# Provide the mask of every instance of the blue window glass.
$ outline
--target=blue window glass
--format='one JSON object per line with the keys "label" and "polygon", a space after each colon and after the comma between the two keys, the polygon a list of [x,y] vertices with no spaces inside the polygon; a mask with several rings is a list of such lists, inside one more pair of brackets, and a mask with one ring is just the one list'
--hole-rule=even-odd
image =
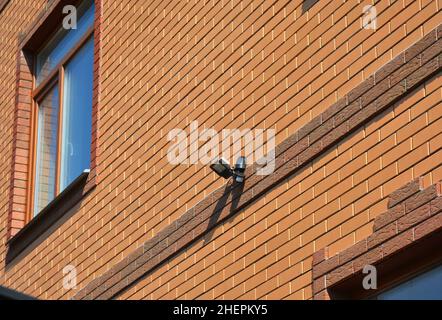
{"label": "blue window glass", "polygon": [[36,72],[36,82],[38,86],[63,59],[70,50],[73,49],[78,42],[93,25],[94,19],[94,5],[91,0],[86,0],[78,7],[77,12],[78,21],[77,22],[77,29],[71,29],[67,30],[62,27],[58,30],[54,36],[37,55]]}
{"label": "blue window glass", "polygon": [[60,190],[65,188],[86,169],[90,168],[90,154],[92,119],[93,66],[93,61],[94,57],[93,48],[93,38],[91,38],[65,67],[64,80],[62,122],[61,155]]}
{"label": "blue window glass", "polygon": [[77,8],[77,29],[73,30],[60,29],[36,55],[37,60],[36,77],[36,94],[35,99],[37,123],[35,152],[36,156],[34,190],[33,213],[34,217],[86,170],[90,168],[90,163],[92,128],[92,108],[94,53],[94,40],[92,28],[94,20],[94,7],[93,0],[84,0]]}
{"label": "blue window glass", "polygon": [[420,275],[393,288],[377,296],[379,300],[442,300],[442,264],[441,266]]}

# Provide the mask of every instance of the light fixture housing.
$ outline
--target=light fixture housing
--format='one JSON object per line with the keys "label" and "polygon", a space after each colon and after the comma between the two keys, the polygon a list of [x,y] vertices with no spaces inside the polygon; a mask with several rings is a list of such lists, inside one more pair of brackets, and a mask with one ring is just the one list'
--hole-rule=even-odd
{"label": "light fixture housing", "polygon": [[226,179],[233,177],[237,183],[243,183],[245,178],[246,161],[245,157],[242,156],[238,158],[234,168],[232,168],[227,160],[223,158],[218,159],[218,160],[210,165],[210,167],[217,175]]}
{"label": "light fixture housing", "polygon": [[236,182],[241,183],[243,183],[245,178],[246,162],[246,157],[242,156],[240,156],[237,161],[234,168],[233,169],[233,174]]}
{"label": "light fixture housing", "polygon": [[228,161],[223,158],[221,158],[216,161],[216,162],[211,164],[210,167],[212,170],[220,176],[226,179],[227,179],[233,176],[233,174],[232,170]]}

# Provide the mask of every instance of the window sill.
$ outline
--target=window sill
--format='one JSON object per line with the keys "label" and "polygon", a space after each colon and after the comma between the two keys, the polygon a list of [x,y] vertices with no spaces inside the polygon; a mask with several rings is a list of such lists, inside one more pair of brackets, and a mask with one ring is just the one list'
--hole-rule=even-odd
{"label": "window sill", "polygon": [[15,300],[21,300],[19,301],[26,300],[37,300],[35,298],[22,293],[5,287],[0,286],[0,300],[10,300],[8,301]]}
{"label": "window sill", "polygon": [[89,170],[86,170],[78,177],[62,192],[55,198],[37,215],[28,223],[15,235],[8,241],[8,249],[6,259],[6,263],[10,263],[14,259],[40,237],[45,233],[71,209],[78,203],[79,203],[87,192],[91,190],[90,188],[85,188],[88,181]]}

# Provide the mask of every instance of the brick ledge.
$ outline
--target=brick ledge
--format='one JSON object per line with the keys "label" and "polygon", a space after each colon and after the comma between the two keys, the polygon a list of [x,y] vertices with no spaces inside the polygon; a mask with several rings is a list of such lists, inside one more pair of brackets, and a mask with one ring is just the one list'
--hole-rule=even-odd
{"label": "brick ledge", "polygon": [[[322,248],[313,255],[313,287],[314,299],[319,300],[330,299],[334,287],[352,278],[360,277],[364,265],[378,265],[402,251],[416,244],[426,237],[433,235],[442,230],[442,183],[439,182],[422,191],[422,179],[418,178],[389,195],[389,204],[395,203],[387,211],[375,218],[374,223],[373,234],[343,251],[331,257],[328,257],[328,248]],[[439,261],[442,257],[434,257]],[[399,278],[401,274],[395,275]]]}
{"label": "brick ledge", "polygon": [[[129,255],[106,272],[89,283],[75,295],[72,299],[111,299],[151,270],[202,236],[219,223],[254,201],[281,181],[298,170],[381,112],[409,93],[421,83],[435,74],[441,69],[442,36],[442,24],[380,69],[350,92],[344,97],[279,145],[276,147],[275,172],[267,177],[254,174],[257,169],[256,165],[248,169],[246,173],[247,178],[244,185],[227,184],[225,188],[218,189]],[[213,215],[218,216],[218,221],[211,221]]]}

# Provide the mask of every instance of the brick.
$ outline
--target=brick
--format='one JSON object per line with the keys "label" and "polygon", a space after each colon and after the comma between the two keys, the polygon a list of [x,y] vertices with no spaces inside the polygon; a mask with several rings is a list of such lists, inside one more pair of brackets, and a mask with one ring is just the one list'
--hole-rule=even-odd
{"label": "brick", "polygon": [[385,79],[386,78],[392,73],[396,70],[400,68],[405,62],[405,58],[403,54],[400,54],[380,69],[376,71],[374,76],[375,78],[375,82],[378,83]]}
{"label": "brick", "polygon": [[309,134],[315,129],[319,127],[321,124],[321,117],[316,117],[313,119],[304,126],[298,131],[298,135],[299,139],[300,140]]}
{"label": "brick", "polygon": [[432,215],[441,211],[442,209],[442,197],[440,196],[438,196],[438,197],[430,202],[430,214]]}
{"label": "brick", "polygon": [[419,54],[420,53],[426,48],[436,41],[436,31],[432,31],[425,36],[419,41],[416,44],[416,45],[409,48],[405,51],[405,61],[409,61]]}
{"label": "brick", "polygon": [[420,192],[409,198],[404,202],[405,208],[405,213],[407,213],[430,201],[436,197],[437,195],[437,188],[434,184],[426,189]]}
{"label": "brick", "polygon": [[372,248],[377,246],[380,244],[396,235],[398,231],[397,232],[398,227],[396,222],[392,222],[385,226],[379,229],[378,229],[371,235],[367,238],[367,243],[368,249],[372,249]]}
{"label": "brick", "polygon": [[343,264],[348,262],[367,251],[367,240],[363,240],[355,244],[346,250],[340,253],[339,254],[339,263]]}
{"label": "brick", "polygon": [[442,228],[442,214],[440,213],[436,215],[425,221],[419,225],[414,228],[414,237],[417,241],[418,240],[428,235],[433,232]]}
{"label": "brick", "polygon": [[330,297],[327,291],[325,290],[323,291],[322,291],[314,295],[314,300],[330,300]]}
{"label": "brick", "polygon": [[339,255],[335,255],[319,264],[313,269],[313,279],[315,279],[327,273],[332,270],[338,266],[339,266]]}
{"label": "brick", "polygon": [[328,258],[328,251],[327,247],[325,247],[320,249],[313,254],[313,265],[316,265],[324,261]]}
{"label": "brick", "polygon": [[343,123],[340,125],[328,134],[321,140],[324,147],[325,148],[329,146],[333,143],[337,141],[345,135],[349,130],[348,125],[347,123]]}
{"label": "brick", "polygon": [[283,154],[281,155],[283,156],[285,160],[289,160],[294,158],[294,157],[298,155],[303,151],[309,146],[309,142],[307,137],[304,137],[306,138],[300,140],[292,146],[286,150],[287,151]]}
{"label": "brick", "polygon": [[426,204],[408,213],[403,217],[399,219],[398,218],[397,224],[398,232],[401,232],[408,229],[413,226],[422,221],[428,218],[430,214],[430,205]]}
{"label": "brick", "polygon": [[376,248],[371,250],[359,257],[353,262],[354,272],[354,273],[361,272],[366,265],[374,265],[381,260],[384,256],[384,252],[382,247],[378,247]]}
{"label": "brick", "polygon": [[389,195],[388,208],[392,208],[393,207],[400,202],[401,202],[423,189],[423,181],[422,177],[420,177],[415,179],[399,189]]}
{"label": "brick", "polygon": [[335,126],[339,126],[342,123],[350,118],[358,112],[361,108],[361,104],[360,100],[356,100],[346,107],[344,108],[338,113],[334,116],[334,120]]}
{"label": "brick", "polygon": [[394,86],[399,83],[409,75],[418,69],[421,65],[421,60],[420,56],[418,56],[412,59],[407,63],[402,66],[390,75],[389,79],[390,83],[390,86]]}
{"label": "brick", "polygon": [[417,71],[411,74],[406,78],[406,82],[407,88],[412,88],[425,78],[425,77],[429,75],[437,70],[439,66],[437,57],[431,60],[426,64],[425,65],[420,67]]}
{"label": "brick", "polygon": [[339,101],[335,103],[327,109],[322,113],[322,121],[324,122],[326,121],[345,108],[347,104],[346,103],[345,99],[340,99]]}
{"label": "brick", "polygon": [[[310,272],[316,247],[331,244],[335,253],[349,244],[348,239],[360,239],[370,234],[369,212],[397,182],[422,172],[428,184],[437,176],[437,144],[430,143],[431,156],[423,160],[420,148],[404,171],[396,172],[397,156],[374,177],[372,161],[380,159],[404,137],[397,133],[399,112],[405,120],[408,114],[434,120],[435,114],[419,107],[433,98],[409,99],[417,85],[437,82],[428,78],[440,69],[436,30],[389,63],[390,59],[437,25],[437,7],[414,4],[398,2],[380,2],[383,19],[378,31],[367,38],[367,31],[359,28],[360,8],[355,2],[319,1],[305,13],[300,2],[252,1],[246,0],[241,7],[221,3],[181,2],[174,4],[158,1],[136,5],[132,11],[96,1],[96,26],[100,27],[104,16],[112,22],[95,31],[94,71],[98,79],[93,88],[93,125],[91,175],[84,197],[63,225],[54,226],[54,232],[6,270],[1,282],[44,299],[94,298],[141,299],[208,298],[329,298],[327,289],[312,281],[322,270],[339,268],[339,256],[317,262]],[[6,41],[1,53],[2,112],[1,165],[3,191],[0,204],[5,209],[13,202],[14,226],[22,223],[25,207],[11,201],[23,201],[26,175],[13,175],[11,163],[23,174],[28,166],[31,110],[27,93],[32,87],[32,75],[26,70],[26,58],[18,50],[42,24],[56,2],[52,2],[44,9],[43,2],[31,1],[31,5],[12,1],[3,8],[0,24],[15,21],[0,33],[3,39],[19,39],[18,43]],[[228,187],[204,165],[172,166],[164,156],[168,147],[167,132],[177,127],[186,129],[193,119],[206,128],[277,128],[276,173],[265,177],[255,176],[257,166],[249,166],[243,191]],[[68,263],[77,264],[80,293],[60,291],[61,269]],[[344,197],[347,207],[341,207],[340,198],[352,186],[367,183],[369,190]],[[438,211],[439,204],[434,197],[423,205]],[[301,240],[309,235],[317,241],[301,248]],[[0,214],[0,224],[7,226],[9,217]],[[250,278],[252,289],[244,291],[244,281]],[[427,136],[421,133],[419,142],[426,144]],[[302,269],[302,274],[292,277],[291,271]],[[254,275],[254,268],[263,269],[267,271]],[[422,122],[412,123],[419,132]],[[368,109],[359,108],[360,100]],[[268,270],[280,261],[285,263]],[[227,191],[236,195],[222,196]],[[10,227],[11,235],[18,229]],[[336,159],[328,158],[334,152]]]}
{"label": "brick", "polygon": [[371,103],[371,104],[363,106],[361,110],[355,114],[348,120],[348,124],[349,130],[353,130],[354,129],[358,126],[360,125],[375,114],[378,109],[377,108],[377,104],[375,103]]}
{"label": "brick", "polygon": [[399,204],[394,207],[389,209],[389,210],[382,214],[377,217],[376,218],[374,222],[374,231],[378,231],[379,230],[386,225],[394,221],[395,221],[405,214],[405,210],[403,205]]}
{"label": "brick", "polygon": [[421,64],[425,65],[425,64],[440,53],[442,49],[442,40],[440,39],[424,51],[421,55]]}
{"label": "brick", "polygon": [[379,82],[378,82],[374,88],[368,91],[362,96],[361,97],[361,103],[362,109],[363,109],[374,102],[378,97],[389,89],[389,85],[390,83],[388,78],[387,78],[383,80]]}
{"label": "brick", "polygon": [[345,264],[332,271],[331,273],[327,274],[326,279],[327,283],[327,287],[329,287],[336,284],[353,275],[354,271],[353,266],[353,262],[349,262]]}
{"label": "brick", "polygon": [[298,158],[298,161],[299,165],[303,165],[304,164],[313,157],[317,155],[323,148],[323,144],[322,141],[318,141],[316,142],[305,150],[306,151],[301,152]]}
{"label": "brick", "polygon": [[334,124],[332,119],[331,119],[323,123],[316,129],[312,132],[310,133],[309,138],[309,142],[312,143],[313,143],[325,135],[329,132],[334,128]]}
{"label": "brick", "polygon": [[354,89],[350,91],[347,95],[347,99],[350,104],[358,98],[363,94],[372,88],[375,84],[375,76],[371,76],[368,78],[360,84]]}
{"label": "brick", "polygon": [[384,258],[388,256],[401,250],[413,242],[413,234],[412,230],[408,230],[391,239],[386,242],[380,247],[382,254]]}

